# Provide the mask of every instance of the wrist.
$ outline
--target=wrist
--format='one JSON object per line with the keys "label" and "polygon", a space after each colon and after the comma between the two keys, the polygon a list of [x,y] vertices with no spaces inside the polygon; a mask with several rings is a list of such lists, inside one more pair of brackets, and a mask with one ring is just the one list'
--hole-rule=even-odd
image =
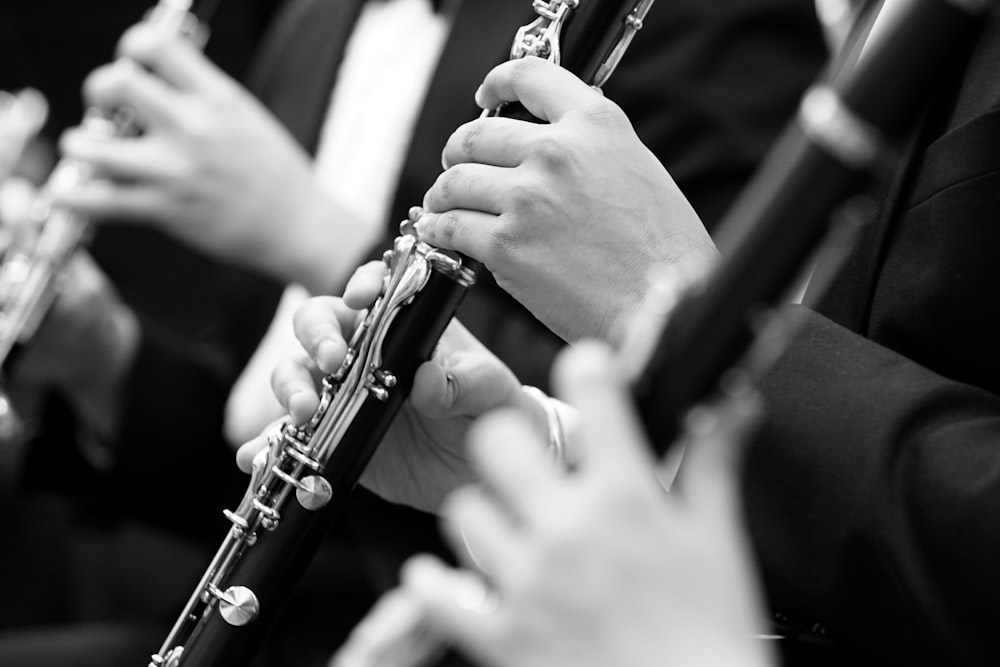
{"label": "wrist", "polygon": [[320,189],[314,181],[307,185],[308,191],[298,198],[297,210],[291,219],[296,220],[299,230],[289,244],[282,278],[301,284],[312,294],[324,294],[339,293],[356,268],[366,259],[372,248],[382,237],[383,229],[366,229],[359,222],[358,217]]}

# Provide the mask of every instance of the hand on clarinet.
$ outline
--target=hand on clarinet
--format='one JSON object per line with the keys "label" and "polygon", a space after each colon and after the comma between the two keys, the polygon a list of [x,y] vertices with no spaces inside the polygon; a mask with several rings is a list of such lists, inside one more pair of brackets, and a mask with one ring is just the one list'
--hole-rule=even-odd
{"label": "hand on clarinet", "polygon": [[493,108],[505,102],[518,101],[547,125],[496,117],[478,119],[459,128],[448,141],[442,157],[446,168],[424,198],[425,214],[417,225],[421,238],[438,247],[458,250],[485,263],[499,284],[567,342],[587,337],[619,342],[630,311],[640,302],[647,284],[647,272],[652,265],[668,262],[698,273],[716,257],[714,246],[698,217],[660,162],[639,140],[623,111],[600,93],[561,68],[532,57],[500,64],[487,76],[475,99],[482,108]]}
{"label": "hand on clarinet", "polygon": [[[561,396],[580,410],[575,470],[569,475],[546,457],[536,432],[515,412],[491,414],[475,424],[469,442],[470,456],[484,484],[465,487],[448,497],[442,510],[443,530],[465,562],[465,569],[454,569],[429,556],[417,556],[404,567],[401,586],[379,603],[332,661],[332,667],[365,667],[415,664],[405,653],[436,642],[452,643],[479,664],[489,667],[580,667],[726,664],[759,667],[773,663],[766,643],[752,637],[763,629],[764,613],[742,521],[736,471],[742,445],[760,413],[754,396],[732,397],[711,409],[700,409],[692,416],[681,491],[667,495],[654,476],[655,462],[646,448],[623,381],[603,346],[585,344],[564,354],[557,365],[555,380]],[[392,644],[400,627],[418,628],[418,643],[407,637],[405,652]]]}
{"label": "hand on clarinet", "polygon": [[348,229],[351,217],[318,187],[309,157],[273,116],[251,94],[215,66],[189,41],[141,24],[127,31],[119,43],[120,60],[93,71],[83,86],[87,104],[110,113],[127,108],[142,131],[136,136],[100,137],[85,126],[67,131],[59,144],[64,156],[91,166],[97,175],[56,193],[55,202],[87,218],[131,224],[151,224],[209,254],[265,271],[283,280],[300,283],[318,294],[347,279],[344,266],[357,266],[369,245]]}
{"label": "hand on clarinet", "polygon": [[[16,409],[30,412],[36,396],[45,389],[54,389],[62,393],[77,413],[78,418],[102,437],[111,438],[117,433],[121,395],[140,343],[141,334],[137,316],[121,299],[110,282],[88,253],[79,250],[72,258],[62,274],[55,277],[56,296],[51,307],[42,320],[36,334],[11,367],[5,383]],[[30,252],[39,230],[30,211],[37,194],[27,182],[7,181],[0,191],[0,215],[3,221],[3,252]]]}
{"label": "hand on clarinet", "polygon": [[[495,407],[509,405],[531,406],[514,374],[458,322],[453,320],[442,337],[432,360],[419,367],[410,397],[362,477],[361,483],[386,499],[434,513],[447,493],[475,478],[463,446],[466,431],[474,418]],[[375,261],[360,268],[348,284],[344,297],[316,297],[301,305],[295,316],[295,333],[304,351],[280,364],[272,375],[272,389],[294,423],[303,423],[312,417],[319,405],[318,380],[339,368],[347,352],[348,341],[363,310],[373,302],[380,292],[386,265]],[[242,446],[237,457],[241,468],[248,471],[254,454],[264,446],[263,435]],[[545,421],[536,405],[534,409],[540,424]]]}

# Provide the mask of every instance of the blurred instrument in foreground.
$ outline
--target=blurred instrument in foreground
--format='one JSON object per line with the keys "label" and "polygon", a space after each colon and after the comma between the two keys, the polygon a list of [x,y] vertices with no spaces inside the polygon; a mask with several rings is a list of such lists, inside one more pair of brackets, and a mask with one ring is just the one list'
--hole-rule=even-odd
{"label": "blurred instrument in foreground", "polygon": [[[719,227],[716,236],[723,259],[711,273],[691,283],[675,276],[653,288],[643,331],[635,334],[632,347],[622,352],[634,373],[634,393],[652,443],[661,454],[675,441],[687,410],[709,397],[770,321],[771,310],[782,301],[819,251],[843,255],[847,249],[840,243],[824,249],[821,245],[839,220],[857,221],[858,215],[848,207],[835,211],[880,164],[892,142],[913,123],[953,52],[972,37],[982,15],[996,7],[995,0],[899,0],[886,5],[833,62],[828,73],[805,93],[797,113]],[[753,349],[762,356],[750,361],[757,370],[780,351],[787,330],[768,346]]]}

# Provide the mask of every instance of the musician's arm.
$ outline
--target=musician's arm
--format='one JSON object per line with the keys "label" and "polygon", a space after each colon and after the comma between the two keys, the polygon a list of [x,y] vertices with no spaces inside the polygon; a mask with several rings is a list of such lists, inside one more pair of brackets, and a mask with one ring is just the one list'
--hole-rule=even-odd
{"label": "musician's arm", "polygon": [[992,620],[1000,616],[1000,579],[992,557],[1000,548],[995,509],[1000,498],[1000,475],[997,471],[997,444],[1000,440],[1000,402],[995,395],[945,379],[802,308],[803,332],[767,376],[761,387],[772,416],[748,459],[747,516],[773,608],[798,619],[824,623],[829,631],[905,664],[955,663],[961,655],[996,656]]}
{"label": "musician's arm", "polygon": [[160,34],[140,25],[130,30],[121,41],[120,52],[129,59],[96,69],[88,78],[84,90],[89,104],[100,109],[131,108],[142,123],[142,135],[110,138],[96,137],[84,127],[71,130],[62,137],[61,148],[66,156],[92,166],[103,178],[72,184],[55,193],[55,203],[88,218],[130,224],[151,225],[212,256],[266,273],[284,282],[298,282],[317,294],[343,283],[377,238],[379,232],[358,227],[358,216],[324,190],[314,175],[310,157],[262,104],[208,60],[189,42]]}

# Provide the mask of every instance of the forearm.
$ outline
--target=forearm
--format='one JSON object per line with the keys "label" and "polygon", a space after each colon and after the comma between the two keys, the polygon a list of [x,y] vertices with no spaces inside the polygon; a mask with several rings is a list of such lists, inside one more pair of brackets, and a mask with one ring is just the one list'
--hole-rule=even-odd
{"label": "forearm", "polygon": [[280,230],[293,229],[295,233],[283,233],[279,243],[273,246],[273,252],[264,254],[263,259],[267,264],[264,268],[270,273],[283,281],[300,284],[312,294],[318,295],[338,293],[358,266],[362,264],[382,235],[380,229],[366,230],[358,222],[357,216],[321,190],[314,183],[309,185],[309,192],[299,196],[286,220],[273,220],[275,228]]}
{"label": "forearm", "polygon": [[1000,613],[995,592],[1000,586],[991,558],[1000,548],[995,511],[998,499],[997,444],[1000,440],[1000,398],[941,377],[806,310],[796,309],[803,324],[802,332],[765,379],[761,388],[772,416],[747,459],[747,509],[749,525],[775,611],[826,624],[831,632],[866,650],[910,664],[976,663],[996,660],[989,621]]}

